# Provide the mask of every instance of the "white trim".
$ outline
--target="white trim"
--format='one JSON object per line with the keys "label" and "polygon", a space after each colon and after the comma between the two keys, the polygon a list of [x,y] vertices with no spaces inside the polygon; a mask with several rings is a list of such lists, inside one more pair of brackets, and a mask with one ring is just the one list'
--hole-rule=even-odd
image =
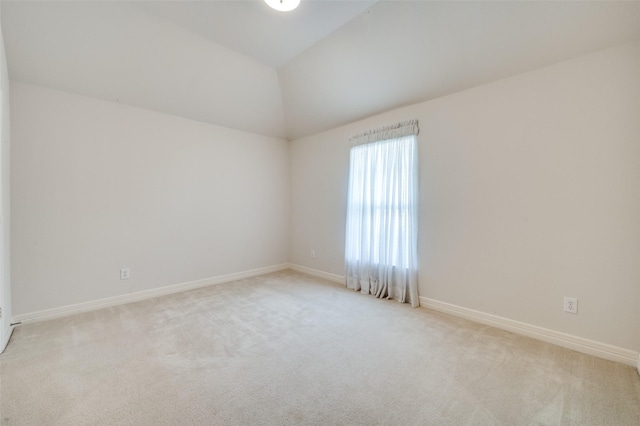
{"label": "white trim", "polygon": [[637,365],[640,374],[640,356],[638,352],[591,340],[540,327],[502,317],[423,297],[420,297],[421,306],[427,308],[450,314],[477,322],[513,332],[584,353],[630,365]]}
{"label": "white trim", "polygon": [[[640,353],[630,350],[544,328],[432,299],[420,296],[421,306],[506,330],[588,354],[634,366],[640,375]],[[123,304],[132,302],[237,280],[288,269],[325,279],[335,283],[344,285],[345,280],[344,276],[330,273],[294,264],[280,264],[226,275],[193,281],[117,296],[19,315],[13,316],[13,323],[32,323]],[[2,347],[6,346],[11,336],[14,327],[10,327],[7,333],[3,333],[4,341]]]}
{"label": "white trim", "polygon": [[325,279],[336,283],[345,285],[345,277],[343,276],[318,270],[294,264],[289,264],[289,268],[295,271],[309,275]]}
{"label": "white trim", "polygon": [[71,315],[75,314],[133,302],[189,290],[251,277],[284,270],[289,268],[289,264],[280,264],[241,272],[171,285],[122,295],[55,308],[18,315],[13,316],[13,322],[22,324],[42,321]]}
{"label": "white trim", "polygon": [[[640,375],[640,353],[634,351],[544,328],[491,314],[435,300],[420,296],[420,305],[425,308],[440,311],[477,322],[513,332],[580,352],[629,365],[636,367]],[[337,283],[344,284],[345,280],[344,276],[329,273],[298,265],[291,264],[290,269],[329,280]]]}

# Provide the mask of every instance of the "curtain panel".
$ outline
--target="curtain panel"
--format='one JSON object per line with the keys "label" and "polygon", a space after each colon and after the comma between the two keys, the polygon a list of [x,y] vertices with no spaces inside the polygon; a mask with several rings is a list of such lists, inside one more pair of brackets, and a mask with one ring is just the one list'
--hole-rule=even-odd
{"label": "curtain panel", "polygon": [[418,289],[417,233],[418,227],[418,178],[417,121],[413,120],[356,135],[349,140],[355,145],[351,148],[345,248],[346,280],[347,287],[376,297],[393,299],[419,307]]}

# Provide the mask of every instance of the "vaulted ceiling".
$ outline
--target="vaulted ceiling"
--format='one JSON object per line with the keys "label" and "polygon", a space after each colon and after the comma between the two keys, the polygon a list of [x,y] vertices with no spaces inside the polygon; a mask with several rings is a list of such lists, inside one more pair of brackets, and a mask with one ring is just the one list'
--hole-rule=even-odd
{"label": "vaulted ceiling", "polygon": [[10,77],[19,81],[127,104],[227,127],[292,140],[397,107],[427,100],[640,38],[640,1],[581,2],[577,1],[509,2],[304,0],[296,11],[284,14],[269,9],[262,0],[202,1],[42,1],[2,1],[0,9]]}

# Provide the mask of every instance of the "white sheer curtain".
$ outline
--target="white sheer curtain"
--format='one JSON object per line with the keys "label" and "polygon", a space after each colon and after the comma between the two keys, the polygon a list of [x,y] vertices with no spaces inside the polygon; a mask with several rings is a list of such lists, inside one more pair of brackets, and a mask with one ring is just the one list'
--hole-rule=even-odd
{"label": "white sheer curtain", "polygon": [[394,299],[419,307],[418,288],[417,240],[418,220],[418,182],[417,121],[410,121],[378,130],[357,135],[350,139],[357,145],[351,148],[345,245],[346,287],[382,298]]}

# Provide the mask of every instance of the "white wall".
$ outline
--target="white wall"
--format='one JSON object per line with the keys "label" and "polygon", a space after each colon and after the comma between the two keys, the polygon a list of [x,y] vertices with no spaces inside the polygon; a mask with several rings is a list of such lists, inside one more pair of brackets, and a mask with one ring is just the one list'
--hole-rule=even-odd
{"label": "white wall", "polygon": [[640,2],[602,1],[378,1],[368,10],[292,59],[278,70],[290,139],[296,139],[396,108],[464,90],[584,54],[640,38]]}
{"label": "white wall", "polygon": [[[392,111],[358,122],[291,142],[291,261],[295,264],[334,274],[343,275],[344,220],[349,148],[348,137],[354,133],[416,117],[420,123],[420,221],[419,242],[420,296],[640,352],[640,45],[640,41],[588,55],[424,103]],[[579,315],[562,312],[563,295],[579,298]],[[316,250],[316,259],[309,258],[310,249]]]}
{"label": "white wall", "polygon": [[0,352],[3,350],[10,336],[10,326],[12,315],[10,257],[10,148],[10,129],[9,82],[2,31],[0,27],[0,93],[1,97],[0,112],[0,237],[0,307],[3,315],[0,321]]}
{"label": "white wall", "polygon": [[3,1],[5,34],[11,79],[27,83],[122,103],[226,127],[282,138],[285,133],[284,114],[278,78],[274,69],[183,28],[148,13],[136,6],[136,2],[114,1]]}
{"label": "white wall", "polygon": [[[284,263],[288,262],[289,145],[287,141],[219,127],[146,110],[15,82],[11,84],[12,140],[12,257],[14,316],[43,310]],[[118,278],[120,267],[131,267],[131,279],[122,281]]]}

